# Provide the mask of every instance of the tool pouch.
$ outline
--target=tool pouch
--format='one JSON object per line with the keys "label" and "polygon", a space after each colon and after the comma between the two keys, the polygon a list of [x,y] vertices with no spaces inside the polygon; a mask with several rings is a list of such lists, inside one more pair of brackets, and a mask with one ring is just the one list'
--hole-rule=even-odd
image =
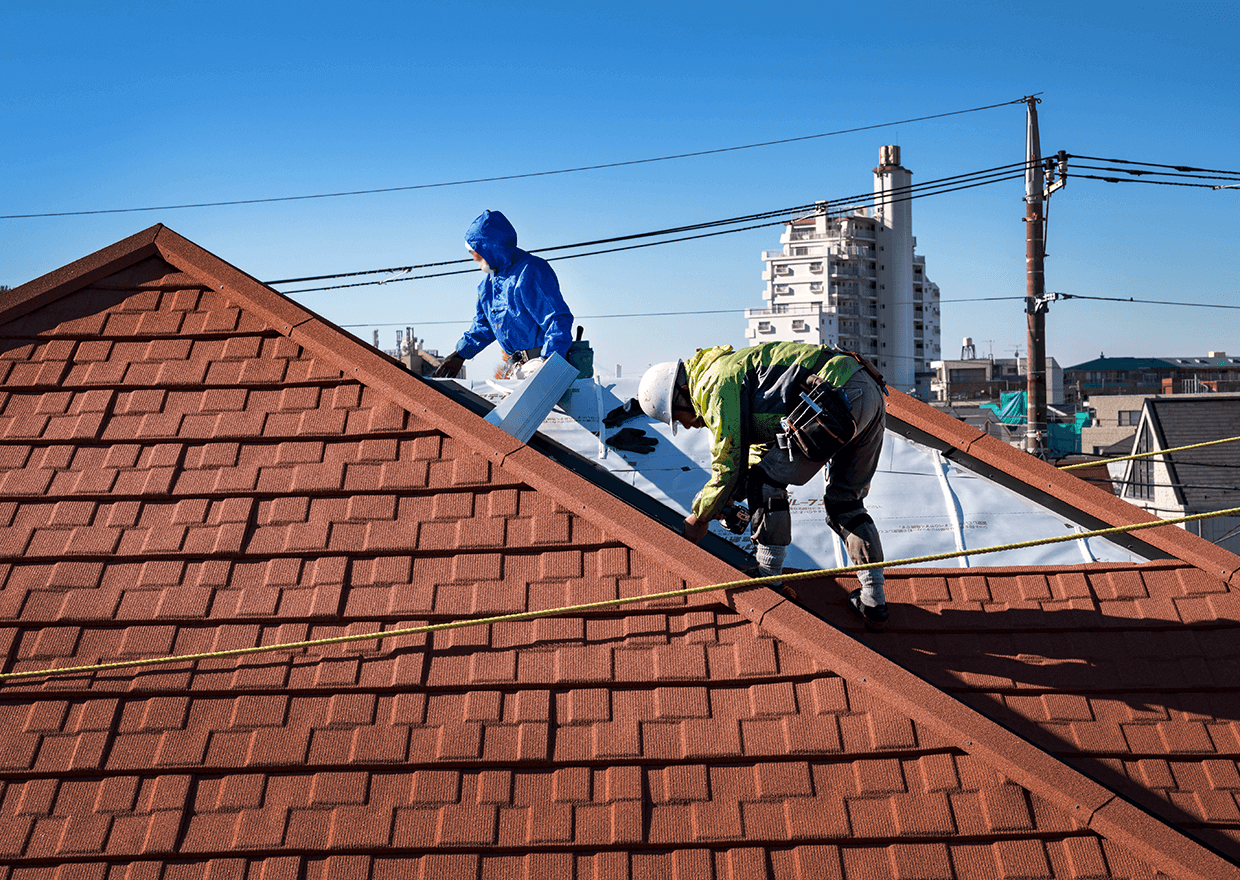
{"label": "tool pouch", "polygon": [[829,383],[814,375],[805,384],[799,396],[800,400],[791,410],[786,420],[788,438],[798,451],[811,461],[825,463],[853,438],[856,432],[856,424],[850,412],[846,395]]}

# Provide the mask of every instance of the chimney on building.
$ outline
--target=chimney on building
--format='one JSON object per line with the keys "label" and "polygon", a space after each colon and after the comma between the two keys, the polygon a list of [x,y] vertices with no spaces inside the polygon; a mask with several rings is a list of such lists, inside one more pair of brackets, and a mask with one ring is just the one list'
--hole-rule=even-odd
{"label": "chimney on building", "polygon": [[880,165],[874,169],[875,216],[880,225],[880,234],[878,260],[881,278],[885,270],[886,279],[878,293],[878,328],[880,337],[886,335],[890,341],[891,351],[877,351],[878,368],[893,386],[908,393],[915,389],[914,329],[912,203],[907,197],[911,183],[911,172],[900,165],[900,147],[896,145],[880,146]]}

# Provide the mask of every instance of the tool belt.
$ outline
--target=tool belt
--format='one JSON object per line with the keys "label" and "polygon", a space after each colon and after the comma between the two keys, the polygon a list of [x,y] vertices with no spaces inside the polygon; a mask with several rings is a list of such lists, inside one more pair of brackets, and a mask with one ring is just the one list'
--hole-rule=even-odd
{"label": "tool belt", "polygon": [[541,347],[537,347],[504,354],[504,360],[516,365],[520,365],[536,358],[541,357]]}
{"label": "tool belt", "polygon": [[799,400],[781,423],[784,435],[780,446],[787,444],[790,456],[796,450],[811,461],[824,463],[855,437],[857,426],[850,412],[848,399],[845,393],[817,375],[809,375],[802,384],[798,393]]}

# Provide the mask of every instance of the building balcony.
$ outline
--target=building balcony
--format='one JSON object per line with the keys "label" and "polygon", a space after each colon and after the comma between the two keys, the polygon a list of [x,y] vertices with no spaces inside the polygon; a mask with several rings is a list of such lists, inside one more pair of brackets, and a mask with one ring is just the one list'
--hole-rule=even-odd
{"label": "building balcony", "polygon": [[801,315],[817,315],[823,312],[821,304],[817,303],[805,303],[801,304],[777,305],[767,309],[745,309],[745,319],[756,318],[764,318],[774,316]]}

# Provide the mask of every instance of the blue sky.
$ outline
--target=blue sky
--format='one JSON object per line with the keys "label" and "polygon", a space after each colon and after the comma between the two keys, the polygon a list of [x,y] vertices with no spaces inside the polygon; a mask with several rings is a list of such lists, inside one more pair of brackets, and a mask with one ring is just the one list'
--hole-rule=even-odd
{"label": "blue sky", "polygon": [[[1042,151],[1216,169],[1240,170],[1237,3],[1116,4],[912,3],[861,4],[655,3],[394,3],[34,3],[10,0],[1,7],[4,136],[0,140],[0,215],[92,211],[413,186],[629,161],[811,135],[1007,102],[1039,92]],[[781,145],[575,173],[368,195],[235,206],[0,220],[0,284],[21,284],[159,221],[262,281],[460,259],[467,224],[486,207],[507,213],[529,250],[706,221],[868,192],[881,144],[898,143],[916,183],[1024,160],[1025,105],[1012,106]],[[1046,287],[1077,295],[1225,305],[1240,305],[1237,252],[1240,191],[1071,180],[1050,202]],[[553,263],[602,371],[635,372],[715,343],[743,344],[743,308],[762,306],[761,251],[778,249],[779,226],[690,242]],[[955,358],[966,334],[983,354],[1008,357],[1026,344],[1023,303],[979,299],[1025,295],[1023,184],[1015,181],[914,201],[914,233],[943,299],[942,353]],[[1053,303],[1047,321],[1047,350],[1064,367],[1097,357],[1240,353],[1240,314],[1227,309],[1071,300]],[[412,325],[430,348],[449,351],[472,314],[477,274],[295,295],[300,302],[369,341],[380,324],[383,347],[393,347],[397,327]],[[604,315],[717,310],[722,314],[621,318]]]}

